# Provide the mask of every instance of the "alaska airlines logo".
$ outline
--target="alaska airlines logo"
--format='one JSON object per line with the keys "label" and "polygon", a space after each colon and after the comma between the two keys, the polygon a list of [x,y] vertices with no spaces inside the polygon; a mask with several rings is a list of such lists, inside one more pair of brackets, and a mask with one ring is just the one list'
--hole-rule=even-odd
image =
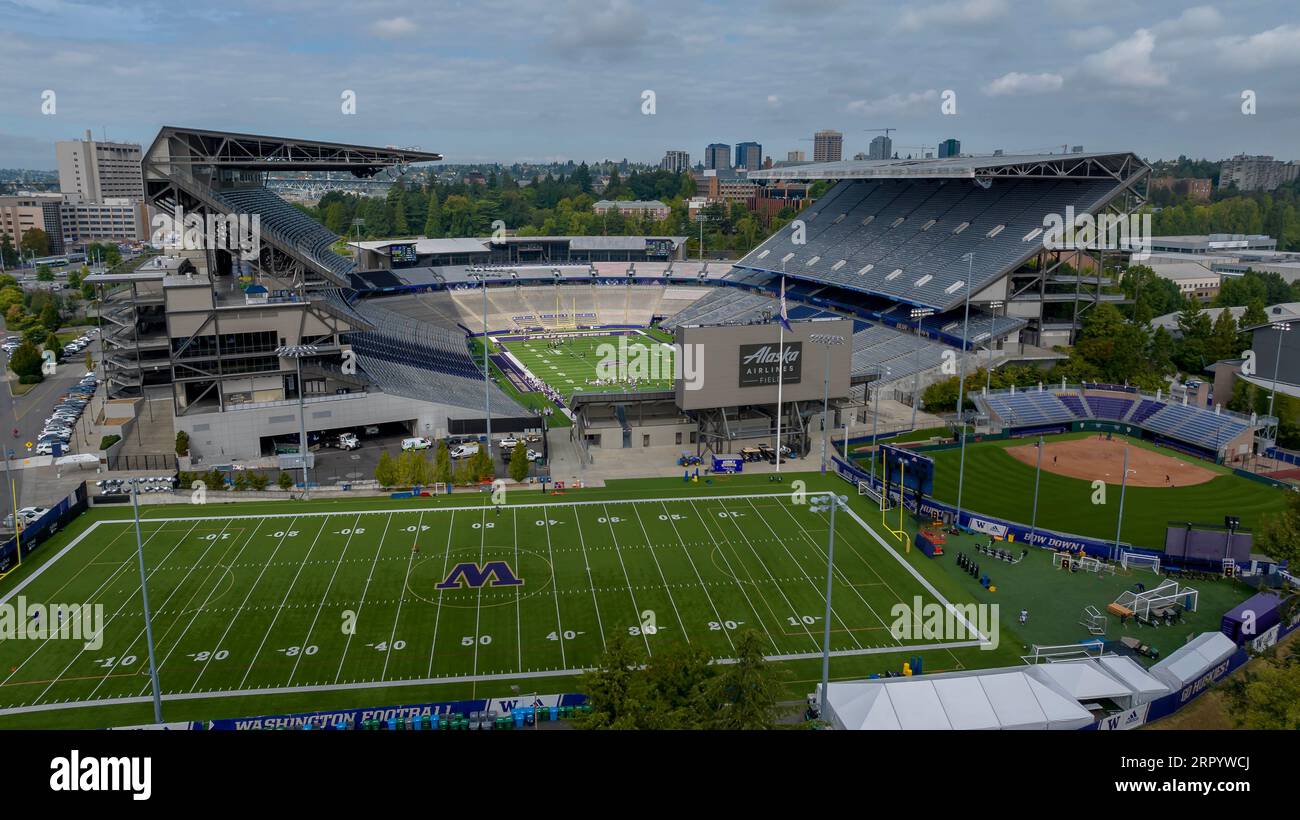
{"label": "alaska airlines logo", "polygon": [[763,345],[747,355],[742,355],[742,361],[743,365],[762,364],[775,364],[779,362],[786,364],[792,364],[798,360],[801,351],[792,344],[787,344],[783,355],[778,353],[774,346]]}
{"label": "alaska airlines logo", "polygon": [[481,566],[477,563],[463,562],[456,565],[442,582],[436,585],[437,589],[444,590],[468,587],[477,589],[486,585],[495,586],[506,586],[523,585],[523,580],[518,578],[506,561],[491,561]]}

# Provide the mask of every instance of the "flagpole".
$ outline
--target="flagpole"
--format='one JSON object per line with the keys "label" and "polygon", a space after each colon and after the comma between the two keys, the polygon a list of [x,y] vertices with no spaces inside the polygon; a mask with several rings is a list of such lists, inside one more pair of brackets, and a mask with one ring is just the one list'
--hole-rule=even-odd
{"label": "flagpole", "polygon": [[784,270],[781,281],[780,302],[779,334],[778,349],[778,388],[775,451],[776,449],[776,472],[780,474],[781,466],[781,432],[783,393],[784,350],[784,333],[786,318]]}

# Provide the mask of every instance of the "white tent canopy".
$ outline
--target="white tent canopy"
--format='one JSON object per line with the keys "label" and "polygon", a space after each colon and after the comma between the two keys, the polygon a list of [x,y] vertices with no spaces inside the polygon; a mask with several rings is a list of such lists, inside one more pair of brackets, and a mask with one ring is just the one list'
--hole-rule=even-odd
{"label": "white tent canopy", "polygon": [[1232,656],[1237,650],[1237,646],[1229,637],[1219,632],[1207,632],[1199,635],[1151,667],[1150,671],[1154,676],[1170,685],[1172,690],[1177,690],[1200,677],[1211,668]]}
{"label": "white tent canopy", "polygon": [[1087,702],[1102,699],[1120,700],[1128,698],[1132,693],[1128,686],[1107,674],[1096,664],[1086,660],[1082,662],[1064,662],[1040,664],[1030,667],[1030,673],[1042,681],[1053,683],[1076,700]]}
{"label": "white tent canopy", "polygon": [[938,729],[1076,729],[1094,722],[1092,716],[1065,693],[1028,675],[1025,670],[1013,669],[958,674],[830,684],[827,720],[837,729],[885,729],[929,730]]}
{"label": "white tent canopy", "polygon": [[1153,701],[1169,692],[1169,687],[1151,674],[1131,658],[1124,656],[1103,656],[1096,661],[1109,673],[1127,685],[1132,692],[1131,708]]}

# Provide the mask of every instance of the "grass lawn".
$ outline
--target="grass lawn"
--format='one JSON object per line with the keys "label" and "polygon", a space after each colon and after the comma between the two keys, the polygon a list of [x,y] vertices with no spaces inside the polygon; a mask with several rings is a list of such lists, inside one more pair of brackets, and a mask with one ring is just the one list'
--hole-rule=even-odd
{"label": "grass lawn", "polygon": [[[579,672],[596,661],[609,635],[628,634],[647,657],[666,643],[686,641],[719,658],[729,657],[739,630],[754,629],[789,671],[788,697],[799,700],[819,677],[828,518],[792,502],[787,488],[758,476],[718,478],[704,485],[659,478],[611,483],[611,487],[554,495],[518,490],[498,514],[478,492],[404,501],[386,499],[148,507],[143,522],[144,549],[166,720],[198,719],[506,694],[514,684],[526,691],[573,692]],[[0,727],[121,725],[149,721],[147,657],[129,510],[95,509],[78,519],[0,582],[0,595],[34,602],[103,605],[103,646],[87,646],[83,640],[11,640],[0,643]],[[838,515],[832,639],[834,677],[852,678],[895,668],[919,653],[929,672],[1008,663],[1012,655],[953,642],[922,651],[890,632],[891,607],[901,602],[970,601],[962,586],[873,534],[866,501],[854,495],[850,504],[865,520]],[[816,488],[848,489],[839,479],[793,474]]]}
{"label": "grass lawn", "polygon": [[[1122,540],[1143,547],[1163,549],[1166,525],[1173,520],[1220,524],[1226,514],[1238,515],[1244,527],[1256,525],[1264,514],[1279,512],[1287,499],[1282,491],[1233,475],[1231,471],[1208,462],[1197,462],[1220,475],[1204,484],[1174,488],[1127,488]],[[976,443],[967,445],[963,506],[988,515],[1029,524],[1032,518],[1035,469],[1004,452],[1009,447],[1026,445],[1027,439]],[[1054,474],[1044,469],[1041,478],[1037,523],[1044,528],[1104,539],[1115,538],[1120,488],[1117,482],[1109,486],[1106,505],[1093,505],[1091,482]],[[930,453],[936,463],[934,493],[937,499],[950,503],[956,502],[960,451],[954,448]],[[1086,437],[1096,434],[1072,433],[1049,440]],[[1146,442],[1127,439],[1132,446],[1158,449]]]}
{"label": "grass lawn", "polygon": [[[579,392],[586,393],[621,392],[631,389],[646,390],[670,390],[673,386],[673,351],[668,345],[641,334],[622,336],[612,334],[605,336],[574,336],[557,340],[537,339],[504,342],[500,345],[518,358],[531,373],[567,397]],[[602,346],[611,346],[615,349],[626,350],[626,357],[619,367],[630,376],[638,378],[634,389],[624,381],[605,385],[595,385],[603,359],[601,353]],[[634,369],[639,364],[645,369],[640,372]],[[625,339],[624,346],[620,348],[620,339]]]}

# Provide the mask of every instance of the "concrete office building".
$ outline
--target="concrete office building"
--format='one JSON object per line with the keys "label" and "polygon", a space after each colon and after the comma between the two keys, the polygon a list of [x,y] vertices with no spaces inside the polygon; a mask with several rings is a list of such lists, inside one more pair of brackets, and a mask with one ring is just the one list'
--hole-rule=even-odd
{"label": "concrete office building", "polygon": [[97,202],[112,198],[143,199],[144,193],[141,172],[141,148],[140,144],[95,141],[88,129],[83,139],[56,142],[56,153],[61,193],[79,196],[83,200]]}
{"label": "concrete office building", "polygon": [[837,162],[842,160],[843,154],[843,136],[841,132],[827,129],[816,132],[814,136],[814,162]]}

